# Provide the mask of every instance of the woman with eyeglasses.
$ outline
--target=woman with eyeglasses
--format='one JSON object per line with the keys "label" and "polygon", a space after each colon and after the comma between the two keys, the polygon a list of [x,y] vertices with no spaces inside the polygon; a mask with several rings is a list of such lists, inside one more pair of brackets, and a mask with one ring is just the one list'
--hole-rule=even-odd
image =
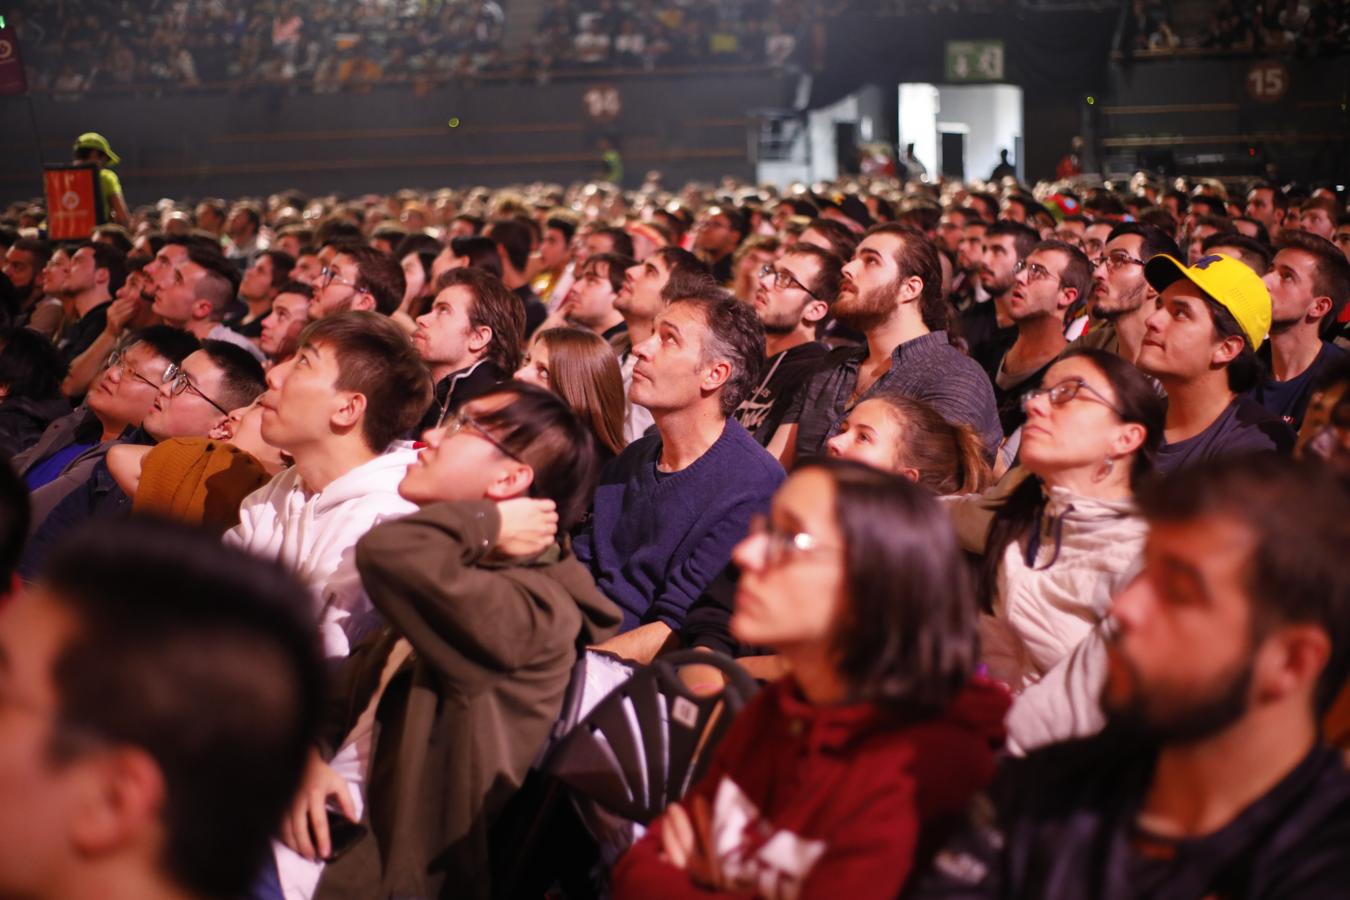
{"label": "woman with eyeglasses", "polygon": [[[1147,378],[1129,363],[1106,351],[1083,349],[1068,352],[1048,370],[1039,387],[1024,395],[1025,415],[1019,468],[985,494],[953,498],[949,507],[966,550],[983,554],[981,635],[982,661],[993,678],[1008,685],[1017,698],[1009,722],[1009,744],[1015,751],[1097,731],[1103,722],[1096,701],[1104,664],[1099,641],[1111,598],[1139,569],[1147,529],[1133,502],[1134,487],[1149,473],[1162,437],[1165,406]],[[1091,636],[1093,645],[1075,657],[1075,650]]]}
{"label": "woman with eyeglasses", "polygon": [[725,896],[886,898],[898,896],[945,821],[958,814],[992,776],[1007,698],[1002,690],[971,674],[976,654],[976,609],[951,524],[930,492],[909,481],[856,463],[820,458],[797,468],[775,495],[770,512],[736,548],[734,557],[742,572],[731,630],[741,642],[770,647],[788,661],[789,675],[767,687],[743,709],[716,750],[705,776],[678,804],[672,805],[613,870],[614,894],[619,898]]}
{"label": "woman with eyeglasses", "polygon": [[602,465],[619,454],[626,444],[623,432],[625,402],[622,376],[613,347],[596,333],[585,329],[566,327],[542,330],[532,339],[514,378],[554,392],[563,398],[580,419],[588,425],[596,442]]}

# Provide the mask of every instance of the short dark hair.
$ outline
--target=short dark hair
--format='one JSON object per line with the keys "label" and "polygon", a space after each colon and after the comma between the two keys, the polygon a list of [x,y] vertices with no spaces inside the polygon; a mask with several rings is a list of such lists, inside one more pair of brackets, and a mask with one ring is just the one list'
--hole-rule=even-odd
{"label": "short dark hair", "polygon": [[875,703],[895,717],[925,717],[942,711],[958,696],[975,665],[978,649],[976,608],[966,566],[949,516],[926,487],[859,463],[826,457],[813,457],[795,471],[819,470],[831,477],[835,488],[835,515],[843,540],[844,568],[850,613],[843,616],[834,640],[841,676],[859,700]]}
{"label": "short dark hair", "polygon": [[[1231,219],[1224,215],[1201,215],[1196,217],[1194,227],[1207,226],[1217,229],[1216,233],[1236,233],[1237,229],[1233,224]],[[1194,198],[1198,201],[1205,198]]]}
{"label": "short dark hair", "polygon": [[233,410],[250,404],[266,389],[265,374],[261,364],[253,355],[243,348],[230,342],[217,340],[204,340],[201,349],[222,372],[221,386],[214,400],[227,410]]}
{"label": "short dark hair", "polygon": [[1173,237],[1163,229],[1150,225],[1136,222],[1119,224],[1112,229],[1107,238],[1108,243],[1118,237],[1136,234],[1142,238],[1139,254],[1140,258],[1146,261],[1159,254],[1166,254],[1178,259],[1183,258],[1180,248]]}
{"label": "short dark hair", "polygon": [[1256,181],[1249,188],[1247,192],[1248,195],[1254,191],[1259,190],[1269,190],[1272,194],[1272,205],[1279,210],[1287,210],[1289,206],[1289,197],[1278,187],[1270,183],[1263,181]]}
{"label": "short dark hair", "polygon": [[1207,195],[1198,195],[1191,198],[1190,209],[1196,211],[1202,207],[1209,211],[1199,217],[1202,219],[1207,218],[1222,218],[1227,222],[1227,203],[1223,198]]}
{"label": "short dark hair", "polygon": [[359,392],[367,399],[362,428],[366,444],[373,452],[382,453],[398,438],[409,433],[418,423],[431,402],[432,388],[430,375],[406,333],[388,316],[373,312],[352,310],[316,320],[305,327],[299,338],[299,346],[320,344],[331,348],[340,369],[334,386],[339,390]]}
{"label": "short dark hair", "polygon": [[1039,242],[1033,247],[1031,252],[1057,252],[1066,256],[1067,260],[1060,281],[1062,287],[1073,288],[1077,291],[1075,303],[1086,302],[1094,283],[1092,263],[1081,249],[1064,241],[1056,239]]}
{"label": "short dark hair", "polygon": [[271,285],[272,289],[277,289],[288,280],[296,262],[295,258],[287,252],[277,249],[269,249],[259,253],[258,258],[266,257],[272,261],[273,275]]}
{"label": "short dark hair", "polygon": [[503,273],[503,267],[496,243],[489,238],[477,236],[451,238],[449,246],[453,256],[467,258],[469,267],[485,271],[500,279]]}
{"label": "short dark hair", "polygon": [[842,269],[844,262],[834,253],[814,245],[798,242],[787,246],[782,255],[806,256],[818,262],[818,271],[812,284],[806,286],[815,298],[832,306],[838,296],[842,281]]}
{"label": "short dark hair", "polygon": [[28,253],[34,257],[34,269],[38,270],[45,267],[53,253],[52,245],[47,241],[35,238],[25,238],[21,237],[12,244],[10,249],[18,250]]}
{"label": "short dark hair", "polygon": [[532,248],[532,242],[529,228],[514,218],[493,219],[488,227],[487,236],[502,249],[512,268],[522,272],[526,269]]}
{"label": "short dark hair", "polygon": [[125,282],[127,274],[126,265],[126,254],[119,248],[112,244],[94,241],[89,241],[80,245],[78,249],[89,248],[94,256],[94,264],[96,270],[100,269],[108,272],[108,290],[110,294],[114,293],[122,287]]}
{"label": "short dark hair", "polygon": [[1315,259],[1313,289],[1315,296],[1328,296],[1332,301],[1332,309],[1321,321],[1321,334],[1325,339],[1336,328],[1338,319],[1350,298],[1350,262],[1335,244],[1320,236],[1298,230],[1282,232],[1277,250],[1293,249],[1307,253]]}
{"label": "short dark hair", "polygon": [[754,389],[761,375],[765,357],[765,337],[762,323],[752,306],[742,302],[731,293],[715,285],[694,285],[692,289],[670,300],[670,304],[685,303],[699,310],[709,335],[702,348],[704,361],[722,359],[730,363],[732,371],[720,394],[720,408],[724,416],[731,416]]}
{"label": "short dark hair", "polygon": [[206,270],[207,274],[198,285],[197,296],[210,302],[212,306],[212,318],[218,320],[223,317],[228,307],[236,298],[241,280],[241,274],[238,268],[221,253],[218,248],[202,246],[194,242],[185,245],[189,261]]}
{"label": "short dark hair", "polygon": [[480,235],[485,225],[485,220],[479,216],[467,213],[460,213],[452,218],[451,222],[463,222],[469,225],[472,229],[472,236]]}
{"label": "short dark hair", "polygon": [[660,248],[653,252],[652,257],[658,258],[665,264],[668,274],[667,286],[661,290],[661,298],[669,302],[675,294],[667,292],[677,283],[684,289],[688,289],[691,284],[701,281],[706,282],[713,287],[717,287],[710,268],[692,252],[673,245]]}
{"label": "short dark hair", "polygon": [[277,287],[276,291],[278,295],[286,293],[297,294],[312,300],[315,293],[314,287],[307,283],[294,280],[290,280],[283,283]]}
{"label": "short dark hair", "polygon": [[1234,231],[1232,232],[1220,232],[1203,239],[1201,244],[1203,252],[1207,254],[1215,247],[1225,247],[1237,250],[1237,258],[1258,274],[1263,276],[1269,271],[1274,255],[1271,248],[1252,237]]}
{"label": "short dark hair", "polygon": [[1175,241],[1178,228],[1178,223],[1169,210],[1159,206],[1153,206],[1141,210],[1136,219],[1137,224],[1154,227],[1162,231],[1171,239]]}
{"label": "short dark hair", "polygon": [[635,257],[633,241],[630,235],[623,229],[610,226],[606,226],[591,230],[590,234],[606,236],[611,240],[611,253],[629,257]]}
{"label": "short dark hair", "polygon": [[595,441],[590,426],[581,420],[560,395],[524,382],[505,381],[492,388],[484,397],[510,395],[511,401],[495,411],[478,415],[476,421],[510,452],[533,470],[533,480],[528,496],[555,501],[561,533],[565,533],[581,521],[590,506],[598,479],[600,466]]}
{"label": "short dark hair", "polygon": [[367,291],[375,302],[376,311],[387,316],[396,311],[402,301],[406,285],[405,278],[399,261],[391,254],[366,246],[342,248],[339,253],[352,259],[358,270],[356,285],[358,289]]}
{"label": "short dark hair", "polygon": [[109,243],[125,255],[130,253],[133,245],[131,234],[124,226],[113,223],[107,223],[96,227],[93,232],[95,242]]}
{"label": "short dark hair", "polygon": [[924,325],[931,331],[939,331],[947,327],[949,308],[942,293],[942,271],[935,243],[922,232],[915,228],[897,223],[882,223],[867,230],[862,238],[880,234],[900,237],[899,247],[894,256],[901,277],[918,277],[923,285],[919,300],[919,309]]}
{"label": "short dark hair", "polygon": [[1235,229],[1242,233],[1237,227],[1238,223],[1246,223],[1255,227],[1257,232],[1255,239],[1264,246],[1270,247],[1271,241],[1269,232],[1265,224],[1249,216],[1243,215],[1234,217],[1231,220],[1234,224]]}
{"label": "short dark hair", "polygon": [[7,327],[0,330],[0,386],[6,387],[5,402],[21,399],[44,400],[60,396],[60,388],[68,368],[67,362],[47,337],[24,327]]}
{"label": "short dark hair", "polygon": [[232,208],[230,214],[232,215],[237,212],[243,212],[255,231],[260,230],[262,223],[262,218],[260,206],[251,202],[244,201],[236,203]]}
{"label": "short dark hair", "polygon": [[987,228],[984,235],[985,239],[996,237],[1009,236],[1013,237],[1015,250],[1019,259],[1025,259],[1032,249],[1040,240],[1039,233],[1034,229],[1026,225],[1008,220],[998,220]]}
{"label": "short dark hair", "polygon": [[158,355],[174,363],[181,363],[187,356],[201,348],[201,344],[194,335],[181,329],[166,325],[151,325],[133,333],[125,346],[129,347],[137,343],[144,343]]}
{"label": "short dark hair", "polygon": [[322,222],[315,230],[313,236],[313,243],[320,247],[331,244],[344,246],[348,244],[365,245],[364,236],[359,226],[354,223],[338,218],[329,218]]}
{"label": "short dark hair", "polygon": [[561,216],[549,216],[546,220],[545,225],[547,230],[557,230],[563,235],[565,242],[570,243],[575,235],[577,224],[574,220]]}
{"label": "short dark hair", "polygon": [[471,328],[488,327],[493,334],[484,356],[506,373],[514,373],[521,365],[521,350],[525,337],[526,318],[523,301],[496,276],[484,270],[471,267],[463,267],[444,272],[436,282],[435,291],[439,293],[449,287],[460,286],[467,288],[474,297],[467,315]]}
{"label": "short dark hair", "polygon": [[1319,714],[1325,711],[1350,676],[1350,643],[1344,639],[1350,632],[1350,574],[1344,564],[1345,547],[1350,546],[1350,518],[1344,516],[1350,497],[1345,484],[1322,467],[1308,466],[1274,454],[1234,455],[1208,461],[1206,465],[1178,471],[1146,487],[1138,496],[1139,507],[1150,522],[1180,522],[1220,516],[1242,523],[1256,538],[1253,556],[1244,568],[1246,595],[1252,606],[1254,636],[1260,638],[1272,627],[1287,623],[1311,623],[1323,629],[1330,639],[1331,653],[1317,685],[1315,704]]}
{"label": "short dark hair", "polygon": [[806,230],[814,230],[820,232],[830,245],[830,249],[841,259],[846,261],[851,259],[859,241],[858,236],[841,223],[830,219],[816,218],[810,221]]}
{"label": "short dark hair", "polygon": [[58,765],[76,759],[92,745],[109,743],[138,747],[154,760],[164,780],[162,865],[166,876],[195,894],[214,898],[243,895],[268,854],[274,827],[295,793],[315,738],[324,691],[324,672],[312,620],[296,601],[306,589],[279,565],[224,546],[214,537],[173,524],[133,518],[113,527],[82,528],[55,551],[43,573],[44,595],[72,614],[77,624],[51,667],[57,710],[49,753]]}
{"label": "short dark hair", "polygon": [[590,256],[582,266],[578,274],[583,275],[592,270],[602,263],[606,266],[606,277],[616,294],[623,286],[627,269],[636,264],[636,260],[630,257],[612,253],[603,253]]}
{"label": "short dark hair", "polygon": [[400,262],[408,255],[412,253],[430,253],[433,257],[443,249],[442,244],[435,238],[424,233],[412,233],[403,238],[394,250],[394,255]]}

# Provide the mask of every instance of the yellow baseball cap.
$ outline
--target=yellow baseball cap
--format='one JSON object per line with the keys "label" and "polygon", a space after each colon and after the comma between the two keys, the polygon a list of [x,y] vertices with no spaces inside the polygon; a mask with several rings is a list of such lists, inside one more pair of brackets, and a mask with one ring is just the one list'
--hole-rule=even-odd
{"label": "yellow baseball cap", "polygon": [[97,133],[89,132],[79,136],[74,145],[74,150],[85,149],[93,149],[102,152],[108,159],[108,165],[117,165],[120,161],[120,157],[112,151],[109,143],[105,137]]}
{"label": "yellow baseball cap", "polygon": [[1160,293],[1180,279],[1186,279],[1231,313],[1244,333],[1252,350],[1257,350],[1268,336],[1272,320],[1272,301],[1265,283],[1250,267],[1238,260],[1222,254],[1208,254],[1189,267],[1168,254],[1157,254],[1145,266],[1144,274],[1149,284]]}

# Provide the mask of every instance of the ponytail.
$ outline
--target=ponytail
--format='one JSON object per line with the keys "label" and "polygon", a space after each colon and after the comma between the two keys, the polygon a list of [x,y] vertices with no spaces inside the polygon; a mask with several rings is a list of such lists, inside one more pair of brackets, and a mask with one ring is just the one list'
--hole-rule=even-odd
{"label": "ponytail", "polygon": [[918,472],[918,482],[939,496],[982,491],[990,479],[990,469],[984,458],[984,444],[978,434],[968,425],[950,423],[925,402],[899,394],[884,394],[876,398],[886,404],[899,425],[900,437],[896,451],[895,469],[912,468]]}
{"label": "ponytail", "polygon": [[992,472],[985,456],[985,444],[980,435],[968,424],[952,425],[958,463],[956,473],[959,486],[951,493],[981,493],[990,484]]}

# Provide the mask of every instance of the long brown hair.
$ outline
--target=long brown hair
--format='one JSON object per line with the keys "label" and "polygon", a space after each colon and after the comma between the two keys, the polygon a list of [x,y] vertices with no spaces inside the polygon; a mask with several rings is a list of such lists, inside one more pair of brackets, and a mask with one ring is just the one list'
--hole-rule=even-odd
{"label": "long brown hair", "polygon": [[553,389],[591,429],[599,446],[616,456],[625,446],[623,431],[625,407],[622,376],[614,350],[608,342],[593,332],[577,328],[554,328],[542,332],[535,338],[547,348],[549,382]]}
{"label": "long brown hair", "polygon": [[873,398],[885,403],[900,427],[900,437],[896,450],[896,468],[913,468],[919,472],[918,482],[941,496],[946,495],[980,492],[987,486],[991,475],[982,438],[969,425],[950,423],[928,404],[910,397],[893,393],[883,393]]}

